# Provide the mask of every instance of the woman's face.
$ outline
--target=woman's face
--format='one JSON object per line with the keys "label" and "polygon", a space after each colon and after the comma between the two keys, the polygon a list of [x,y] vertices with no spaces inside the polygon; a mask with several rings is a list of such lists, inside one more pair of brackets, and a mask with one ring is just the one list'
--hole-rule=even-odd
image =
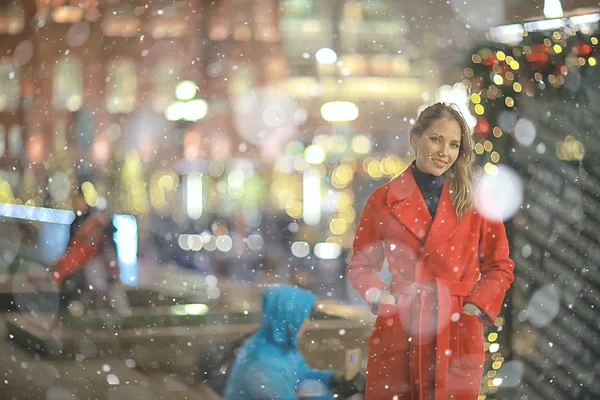
{"label": "woman's face", "polygon": [[452,119],[439,119],[431,123],[421,136],[412,135],[411,140],[411,145],[417,154],[416,163],[417,168],[421,171],[435,176],[439,176],[445,173],[453,164],[459,156],[459,152],[461,140],[461,129],[459,123]]}

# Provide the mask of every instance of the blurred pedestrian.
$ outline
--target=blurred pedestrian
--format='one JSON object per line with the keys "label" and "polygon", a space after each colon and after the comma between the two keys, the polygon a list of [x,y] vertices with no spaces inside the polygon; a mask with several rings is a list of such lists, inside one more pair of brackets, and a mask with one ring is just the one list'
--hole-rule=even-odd
{"label": "blurred pedestrian", "polygon": [[[79,298],[91,285],[94,290],[111,292],[111,297],[118,297],[118,299],[109,299],[112,304],[118,304],[122,309],[127,308],[123,301],[123,291],[118,288],[119,270],[119,263],[116,244],[114,238],[115,229],[110,215],[105,209],[92,209],[87,203],[83,193],[78,187],[73,196],[73,201],[75,217],[70,227],[69,241],[64,254],[50,269],[50,278],[54,285],[58,288],[60,297],[59,307],[61,311],[67,308],[71,302]],[[33,275],[30,279],[35,283]]]}
{"label": "blurred pedestrian", "polygon": [[307,291],[287,285],[276,285],[265,289],[263,293],[262,320],[259,330],[248,338],[238,350],[234,365],[228,378],[224,398],[225,400],[310,399],[333,399],[333,392],[342,388],[347,396],[360,390],[360,381],[363,375],[358,375],[351,381],[346,381],[342,372],[337,373],[333,370],[314,370],[308,366],[298,348],[297,341],[307,326],[315,301],[315,296]]}
{"label": "blurred pedestrian", "polygon": [[[484,218],[474,205],[473,194],[472,139],[466,122],[455,106],[438,103],[423,110],[410,132],[410,142],[417,157],[409,168],[398,177],[375,190],[365,204],[355,236],[351,261],[348,266],[348,276],[353,286],[370,305],[377,318],[369,343],[366,399],[434,399],[477,400],[479,392],[484,360],[483,324],[493,324],[500,311],[506,291],[513,280],[514,263],[509,257],[509,248],[503,223]],[[389,286],[378,278],[385,258],[393,278]]]}

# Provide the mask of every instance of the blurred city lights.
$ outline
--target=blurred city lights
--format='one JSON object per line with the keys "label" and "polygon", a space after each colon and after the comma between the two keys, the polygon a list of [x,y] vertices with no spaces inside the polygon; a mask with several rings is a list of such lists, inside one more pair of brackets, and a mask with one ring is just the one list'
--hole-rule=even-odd
{"label": "blurred city lights", "polygon": [[521,205],[523,200],[523,185],[519,176],[511,169],[504,165],[494,165],[488,162],[485,167],[486,173],[475,182],[475,207],[483,216],[493,221],[505,221],[509,219],[517,212]]}
{"label": "blurred city lights", "polygon": [[357,106],[353,103],[348,101],[337,101],[333,102],[329,102],[322,105],[321,110],[321,114],[323,118],[327,121],[332,122],[346,122],[353,121],[358,118],[359,114],[359,110]]}
{"label": "blurred city lights", "polygon": [[316,256],[321,259],[326,260],[330,260],[338,258],[341,254],[342,248],[338,243],[332,243],[320,242],[315,245],[314,251]]}
{"label": "blurred city lights", "polygon": [[195,99],[189,101],[185,103],[182,119],[187,120],[185,121],[195,122],[205,118],[208,112],[208,103],[203,99]]}
{"label": "blurred city lights", "polygon": [[184,102],[182,102],[178,101],[171,104],[167,109],[165,113],[165,116],[167,120],[172,121],[177,121],[182,120],[186,111],[186,106]]}
{"label": "blurred city lights", "polygon": [[193,99],[197,93],[197,85],[193,81],[187,80],[179,82],[176,88],[176,97],[178,100],[185,101]]}
{"label": "blurred city lights", "polygon": [[114,234],[114,238],[116,245],[119,262],[120,280],[127,285],[133,285],[137,284],[138,278],[137,264],[138,246],[138,226],[136,218],[131,215],[126,215],[118,214],[113,216],[113,224],[117,230]]}
{"label": "blurred city lights", "polygon": [[563,10],[561,0],[545,0],[544,3],[543,13],[545,17],[550,19],[559,18],[563,17]]}
{"label": "blurred city lights", "polygon": [[321,146],[317,145],[309,145],[304,152],[304,157],[307,162],[311,164],[321,164],[325,161],[326,157],[326,151]]}
{"label": "blurred city lights", "polygon": [[337,55],[335,51],[329,48],[321,48],[315,53],[315,57],[318,62],[322,64],[331,64],[335,63],[337,59]]}
{"label": "blurred city lights", "polygon": [[370,153],[372,148],[371,143],[371,141],[369,137],[364,135],[357,135],[352,139],[351,144],[353,151],[358,154],[366,154]]}
{"label": "blurred city lights", "polygon": [[192,219],[198,219],[202,216],[204,207],[203,194],[203,175],[198,173],[192,173],[186,177],[186,211],[188,216]]}
{"label": "blurred city lights", "polygon": [[309,168],[304,172],[303,187],[303,219],[307,225],[315,225],[319,223],[321,219],[321,173],[315,168]]}
{"label": "blurred city lights", "polygon": [[63,210],[14,204],[0,204],[0,216],[12,218],[43,222],[55,223],[67,225],[71,224],[76,215],[71,210]]}
{"label": "blurred city lights", "polygon": [[182,316],[189,315],[203,315],[208,314],[209,308],[206,304],[200,303],[193,303],[191,304],[181,304],[175,305],[170,307],[171,314],[176,315]]}

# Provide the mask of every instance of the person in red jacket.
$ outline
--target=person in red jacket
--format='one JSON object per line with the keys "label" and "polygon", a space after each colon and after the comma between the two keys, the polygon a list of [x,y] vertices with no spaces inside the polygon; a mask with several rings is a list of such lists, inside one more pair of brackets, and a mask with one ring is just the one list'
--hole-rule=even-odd
{"label": "person in red jacket", "polygon": [[[468,126],[459,111],[451,105],[438,103],[425,109],[411,129],[410,142],[417,157],[408,169],[390,182],[376,189],[367,199],[356,231],[348,273],[351,284],[371,307],[377,318],[369,342],[366,399],[457,400],[476,400],[479,394],[484,362],[483,324],[493,324],[500,311],[506,291],[513,280],[514,263],[509,257],[509,247],[503,222],[486,219],[477,210],[473,194],[472,140]],[[389,286],[381,281],[379,275],[386,259],[392,278]]]}
{"label": "person in red jacket", "polygon": [[[50,269],[50,278],[52,282],[58,289],[60,298],[59,305],[60,310],[66,309],[72,301],[79,297],[83,291],[87,290],[92,283],[86,281],[85,267],[96,261],[90,268],[99,270],[96,275],[105,277],[102,286],[110,286],[118,280],[119,274],[119,264],[116,249],[116,245],[113,237],[115,230],[110,216],[106,210],[92,209],[88,206],[81,191],[77,190],[74,194],[73,198],[75,218],[71,224],[69,240],[64,254]],[[34,284],[46,284],[49,278],[32,275],[27,278]]]}

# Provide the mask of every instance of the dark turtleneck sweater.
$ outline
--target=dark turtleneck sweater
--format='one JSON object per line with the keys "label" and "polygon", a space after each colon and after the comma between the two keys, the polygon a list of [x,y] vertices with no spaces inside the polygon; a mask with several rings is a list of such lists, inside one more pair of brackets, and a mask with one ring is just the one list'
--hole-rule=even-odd
{"label": "dark turtleneck sweater", "polygon": [[433,217],[437,209],[442,190],[446,177],[446,172],[440,176],[435,176],[421,171],[416,167],[416,163],[412,162],[412,169],[413,175],[427,206],[431,216]]}

